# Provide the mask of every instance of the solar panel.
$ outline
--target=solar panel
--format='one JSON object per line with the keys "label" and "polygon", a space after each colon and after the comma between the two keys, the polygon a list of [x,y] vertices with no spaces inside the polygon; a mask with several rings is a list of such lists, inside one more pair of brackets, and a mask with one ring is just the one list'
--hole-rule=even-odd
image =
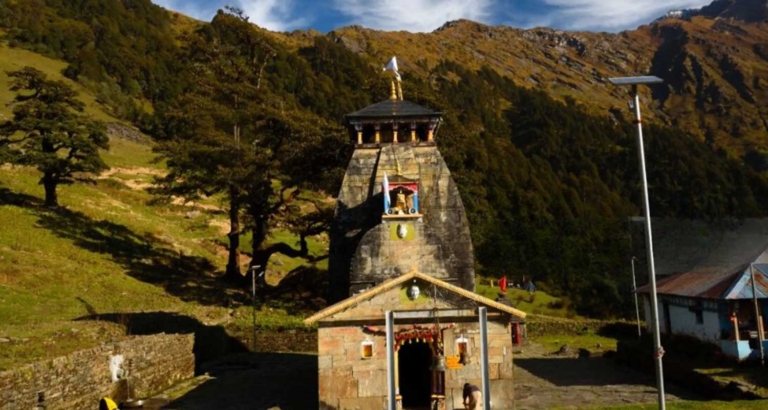
{"label": "solar panel", "polygon": [[617,85],[631,85],[648,84],[652,84],[663,83],[663,80],[661,78],[654,76],[638,76],[636,77],[624,77],[610,78],[608,79],[612,84]]}

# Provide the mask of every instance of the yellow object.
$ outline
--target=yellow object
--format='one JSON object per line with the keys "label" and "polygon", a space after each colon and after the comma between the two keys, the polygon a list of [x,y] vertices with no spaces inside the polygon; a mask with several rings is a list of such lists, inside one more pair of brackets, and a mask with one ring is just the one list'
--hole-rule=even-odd
{"label": "yellow object", "polygon": [[107,397],[105,397],[100,400],[99,406],[99,410],[119,410],[119,409],[117,405],[114,401]]}

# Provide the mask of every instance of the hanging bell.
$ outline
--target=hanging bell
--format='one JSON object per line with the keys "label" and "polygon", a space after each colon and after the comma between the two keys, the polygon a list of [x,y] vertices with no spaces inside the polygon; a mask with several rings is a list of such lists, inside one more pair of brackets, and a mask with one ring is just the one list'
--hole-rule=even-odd
{"label": "hanging bell", "polygon": [[430,368],[431,371],[436,372],[444,372],[447,370],[445,357],[441,355],[438,355],[433,357],[433,363],[431,367]]}
{"label": "hanging bell", "polygon": [[463,365],[466,365],[471,364],[471,360],[469,355],[465,352],[461,352],[460,355],[459,363]]}

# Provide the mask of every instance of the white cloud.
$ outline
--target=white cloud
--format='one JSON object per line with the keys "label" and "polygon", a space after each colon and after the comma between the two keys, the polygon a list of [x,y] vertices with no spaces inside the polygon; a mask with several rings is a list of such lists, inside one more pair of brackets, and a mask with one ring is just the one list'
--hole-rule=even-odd
{"label": "white cloud", "polygon": [[261,27],[274,31],[287,31],[299,28],[306,27],[311,20],[307,17],[295,17],[296,6],[294,0],[238,0],[239,7],[242,8],[245,14],[250,17],[250,21]]}
{"label": "white cloud", "polygon": [[605,30],[612,31],[635,28],[639,25],[648,23],[671,10],[689,8],[697,8],[709,4],[712,0],[543,0],[543,2],[555,10],[550,10],[549,17],[554,26],[567,29],[586,30]]}
{"label": "white cloud", "polygon": [[488,21],[491,17],[491,7],[495,0],[334,0],[335,10],[351,18],[351,23],[371,28],[385,30],[405,30],[413,32],[422,32],[431,31],[441,26],[446,22],[463,18],[481,22]]}
{"label": "white cloud", "polygon": [[274,31],[286,31],[307,26],[310,21],[308,17],[295,17],[296,8],[294,0],[237,0],[224,2],[203,0],[194,1],[182,0],[153,0],[154,3],[168,9],[177,11],[201,20],[210,21],[218,9],[223,8],[227,4],[231,4],[242,9],[245,15],[250,17],[249,21],[261,27]]}

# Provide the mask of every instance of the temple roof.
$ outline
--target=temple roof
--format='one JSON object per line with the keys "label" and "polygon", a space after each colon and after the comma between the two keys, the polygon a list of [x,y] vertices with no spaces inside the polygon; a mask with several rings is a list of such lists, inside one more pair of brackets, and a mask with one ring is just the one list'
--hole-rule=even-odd
{"label": "temple roof", "polygon": [[406,282],[413,279],[419,279],[456,294],[464,298],[485,306],[510,315],[519,320],[524,320],[526,316],[525,312],[484,297],[475,293],[414,270],[410,272],[384,282],[363,292],[328,307],[316,313],[304,321],[305,324],[310,325],[319,321],[348,309],[356,306],[360,303]]}
{"label": "temple roof", "polygon": [[402,118],[417,118],[421,117],[436,118],[442,116],[442,112],[437,112],[409,101],[388,99],[371,105],[362,109],[346,115],[347,120],[379,119]]}

